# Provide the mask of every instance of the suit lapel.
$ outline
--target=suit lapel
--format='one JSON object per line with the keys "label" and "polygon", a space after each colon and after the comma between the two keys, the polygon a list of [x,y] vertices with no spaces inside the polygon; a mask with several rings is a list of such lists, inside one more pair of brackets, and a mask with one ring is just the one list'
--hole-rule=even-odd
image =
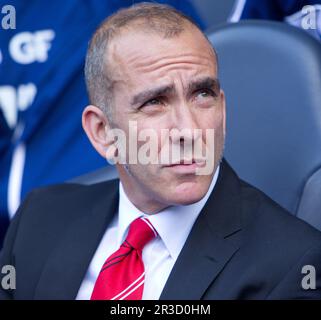
{"label": "suit lapel", "polygon": [[206,204],[198,217],[172,270],[166,284],[160,297],[161,300],[190,299],[201,299],[206,290],[219,274],[224,267],[237,251],[240,246],[241,215],[240,204],[240,191],[239,180],[227,163],[223,160],[220,169],[219,177],[216,185]]}
{"label": "suit lapel", "polygon": [[47,260],[36,289],[34,299],[75,299],[76,296],[91,260],[108,225],[117,210],[118,200],[118,179],[107,183],[106,192],[100,196],[99,200],[94,204],[92,212],[85,213],[81,213],[81,208],[79,208],[80,217],[65,233],[61,240]]}

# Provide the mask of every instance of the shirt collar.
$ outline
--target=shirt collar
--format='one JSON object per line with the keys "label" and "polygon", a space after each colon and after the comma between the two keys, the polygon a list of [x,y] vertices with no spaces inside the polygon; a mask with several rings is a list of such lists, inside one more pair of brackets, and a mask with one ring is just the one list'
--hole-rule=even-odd
{"label": "shirt collar", "polygon": [[142,217],[147,217],[157,231],[160,237],[164,243],[172,258],[176,260],[189,234],[196,219],[204,206],[212,191],[216,183],[219,172],[219,166],[214,175],[209,188],[205,196],[197,202],[190,205],[171,206],[153,215],[145,214],[137,208],[134,205],[128,198],[124,190],[121,181],[119,187],[119,199],[118,222],[118,248],[125,239],[127,234],[129,225],[137,218]]}

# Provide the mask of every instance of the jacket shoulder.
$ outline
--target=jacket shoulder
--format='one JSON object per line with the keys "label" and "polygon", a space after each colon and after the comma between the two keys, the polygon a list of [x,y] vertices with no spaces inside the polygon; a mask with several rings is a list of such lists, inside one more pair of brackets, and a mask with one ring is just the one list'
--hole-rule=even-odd
{"label": "jacket shoulder", "polygon": [[51,208],[56,208],[61,206],[65,208],[70,205],[80,206],[81,205],[95,200],[107,193],[115,191],[118,187],[119,179],[115,179],[90,185],[86,185],[74,183],[67,183],[57,184],[39,188],[34,189],[27,195],[26,199],[30,198],[29,205],[36,205],[40,207],[50,205]]}
{"label": "jacket shoulder", "polygon": [[51,230],[59,226],[62,228],[84,215],[90,214],[98,201],[118,191],[118,184],[119,180],[116,179],[91,185],[85,185],[70,183],[58,184],[35,189],[29,193],[18,210],[16,215],[20,215],[20,225],[27,227],[44,228],[49,225]]}
{"label": "jacket shoulder", "polygon": [[240,180],[242,199],[242,212],[243,220],[246,221],[247,227],[253,231],[255,229],[259,231],[254,235],[259,238],[266,236],[266,242],[273,243],[281,247],[286,246],[291,250],[297,250],[301,248],[305,250],[312,246],[321,244],[321,232],[306,222],[297,217],[285,209],[260,190],[249,184],[241,180]]}

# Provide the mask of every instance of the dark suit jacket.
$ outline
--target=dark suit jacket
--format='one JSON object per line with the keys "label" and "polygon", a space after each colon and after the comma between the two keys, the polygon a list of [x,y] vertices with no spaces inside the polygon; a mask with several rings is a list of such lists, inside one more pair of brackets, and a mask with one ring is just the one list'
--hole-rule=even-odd
{"label": "dark suit jacket", "polygon": [[[321,299],[321,233],[304,222],[291,215],[258,190],[239,179],[227,163],[223,161],[217,183],[205,206],[198,217],[172,270],[161,295],[160,299],[276,299],[309,298]],[[10,291],[0,289],[0,299],[74,299],[79,289],[93,255],[107,227],[118,207],[118,179],[89,186],[70,184],[59,185],[33,191],[19,209],[9,229],[0,259],[0,266],[12,263],[16,268],[16,290]],[[301,272],[304,265],[314,265],[316,272],[317,290],[304,290],[301,286],[302,278],[306,275]]]}

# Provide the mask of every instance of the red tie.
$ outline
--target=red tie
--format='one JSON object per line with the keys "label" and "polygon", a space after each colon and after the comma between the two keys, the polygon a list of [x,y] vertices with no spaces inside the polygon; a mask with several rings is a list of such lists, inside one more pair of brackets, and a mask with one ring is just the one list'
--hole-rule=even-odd
{"label": "red tie", "polygon": [[105,262],[96,281],[90,300],[141,300],[142,298],[145,276],[144,266],[142,258],[142,251],[144,246],[158,234],[150,222],[145,218],[138,218],[132,222],[129,228],[128,234],[125,240],[117,251],[112,254]]}

